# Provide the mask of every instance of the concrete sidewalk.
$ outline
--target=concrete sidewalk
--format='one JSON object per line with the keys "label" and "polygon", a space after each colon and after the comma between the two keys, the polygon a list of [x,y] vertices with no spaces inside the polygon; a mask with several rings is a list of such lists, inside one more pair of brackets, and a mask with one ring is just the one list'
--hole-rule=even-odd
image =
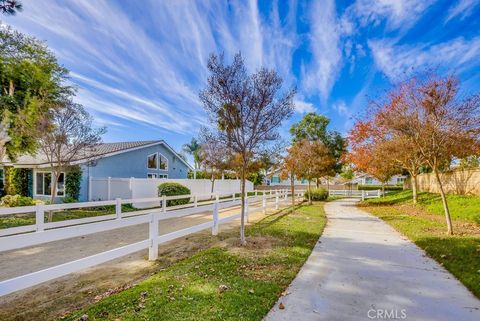
{"label": "concrete sidewalk", "polygon": [[[424,252],[381,220],[355,207],[355,200],[346,199],[327,203],[325,208],[328,218],[327,227],[308,260],[288,289],[287,295],[281,298],[264,320],[329,320],[416,320],[456,320],[469,321],[480,320],[480,302],[460,282],[433,260],[425,256]],[[279,309],[280,302],[284,305],[285,309]]]}

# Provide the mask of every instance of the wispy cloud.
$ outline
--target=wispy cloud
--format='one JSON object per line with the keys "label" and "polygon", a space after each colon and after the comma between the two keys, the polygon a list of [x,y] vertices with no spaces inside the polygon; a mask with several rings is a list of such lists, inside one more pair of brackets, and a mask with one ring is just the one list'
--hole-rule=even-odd
{"label": "wispy cloud", "polygon": [[449,10],[446,19],[445,17],[445,22],[448,22],[453,19],[459,17],[457,18],[463,19],[469,16],[473,13],[475,8],[480,2],[480,0],[459,0],[456,4],[452,6]]}
{"label": "wispy cloud", "polygon": [[[364,27],[368,25],[377,26],[385,21],[388,29],[408,29],[419,19],[427,8],[435,2],[435,0],[357,0],[355,3],[348,7],[343,17],[343,24],[347,27],[349,22]],[[356,30],[352,25],[345,30],[352,33]]]}
{"label": "wispy cloud", "polygon": [[[46,11],[44,2],[26,0],[22,14],[10,19],[20,30],[46,40],[60,59],[72,72],[72,81],[79,86],[78,98],[89,110],[101,116],[103,123],[108,123],[108,117],[139,122],[182,134],[193,133],[200,124],[205,122],[205,116],[197,94],[205,84],[207,76],[206,62],[209,54],[225,52],[227,58],[241,50],[251,72],[263,65],[277,69],[290,86],[296,81],[291,69],[293,53],[298,42],[295,27],[295,15],[280,20],[277,3],[273,3],[269,15],[261,15],[256,1],[230,3],[217,1],[207,2],[143,1],[141,13],[135,4],[124,2],[97,2],[74,0],[67,2],[56,0],[50,2]],[[296,3],[292,2],[289,7],[295,12]],[[104,112],[108,110],[111,116]]]}
{"label": "wispy cloud", "polygon": [[315,107],[313,103],[304,101],[305,100],[298,99],[294,101],[295,107],[295,109],[297,112],[302,114],[316,111]]}
{"label": "wispy cloud", "polygon": [[450,69],[457,69],[460,73],[468,62],[468,68],[480,65],[478,58],[480,55],[480,36],[469,40],[460,37],[446,42],[433,44],[401,45],[397,45],[387,40],[369,41],[368,44],[373,54],[374,60],[377,66],[390,80],[395,81],[407,74],[422,68],[431,67],[440,67]]}
{"label": "wispy cloud", "polygon": [[340,47],[340,38],[339,27],[336,14],[335,4],[333,0],[323,1],[318,0],[314,2],[309,10],[310,16],[311,31],[309,41],[312,54],[312,58],[310,63],[304,65],[302,73],[303,85],[306,91],[310,93],[318,92],[324,101],[327,99],[339,73],[342,61],[342,51]]}

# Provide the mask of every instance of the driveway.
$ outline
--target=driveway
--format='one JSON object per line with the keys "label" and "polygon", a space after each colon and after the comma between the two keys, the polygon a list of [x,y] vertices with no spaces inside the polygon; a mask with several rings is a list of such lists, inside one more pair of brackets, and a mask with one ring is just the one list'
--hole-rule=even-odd
{"label": "driveway", "polygon": [[[325,204],[325,208],[328,219],[327,227],[308,260],[290,286],[285,296],[281,298],[265,319],[269,321],[278,320],[414,320],[463,320],[480,320],[480,302],[458,281],[436,262],[426,256],[424,252],[381,220],[355,207],[355,200],[345,199]],[[285,309],[278,309],[281,302]]]}

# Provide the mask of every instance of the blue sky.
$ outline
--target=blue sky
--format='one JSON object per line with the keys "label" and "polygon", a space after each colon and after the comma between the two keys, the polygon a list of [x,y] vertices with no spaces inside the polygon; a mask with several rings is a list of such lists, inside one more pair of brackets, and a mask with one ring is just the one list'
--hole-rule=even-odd
{"label": "blue sky", "polygon": [[352,124],[352,117],[362,112],[368,99],[378,94],[413,70],[422,70],[427,67],[437,67],[442,71],[455,71],[461,79],[464,91],[471,93],[480,90],[480,0],[438,1],[429,0],[285,1],[181,1],[149,1],[23,0],[24,11],[13,17],[2,17],[3,22],[45,41],[71,73],[71,81],[78,86],[77,101],[84,104],[99,125],[107,126],[108,132],[104,137],[105,141],[165,139],[177,149],[198,133],[198,128],[207,121],[197,94],[205,85],[207,76],[206,63],[209,53],[225,53],[228,58],[241,51],[251,72],[260,66],[275,68],[284,79],[284,87],[297,86],[296,113],[282,128],[283,135],[288,138],[288,128],[306,112],[315,111],[331,118],[331,128],[345,133]]}

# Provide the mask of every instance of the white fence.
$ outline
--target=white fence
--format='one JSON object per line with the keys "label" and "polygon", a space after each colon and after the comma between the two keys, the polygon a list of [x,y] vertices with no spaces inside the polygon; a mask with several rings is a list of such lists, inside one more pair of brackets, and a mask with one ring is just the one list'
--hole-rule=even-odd
{"label": "white fence", "polygon": [[381,190],[328,190],[329,196],[338,197],[343,197],[360,198],[363,200],[370,198],[377,198],[381,197]]}
{"label": "white fence", "polygon": [[[132,199],[141,198],[152,198],[158,195],[157,189],[160,184],[167,182],[172,182],[179,183],[189,188],[192,194],[208,194],[212,193],[212,184],[211,180],[205,179],[159,179],[137,178],[114,178],[110,177],[102,178],[91,177],[89,183],[89,191],[88,195],[89,201],[96,200],[112,200],[116,198],[128,198]],[[213,193],[229,194],[240,190],[240,180],[214,180]],[[246,181],[246,191],[253,191],[253,183]],[[150,207],[150,204],[136,204],[140,207]]]}
{"label": "white fence", "polygon": [[[149,234],[148,239],[59,265],[10,279],[0,281],[0,296],[14,292],[90,267],[148,248],[150,261],[158,258],[158,245],[197,232],[211,228],[213,236],[218,233],[219,225],[240,218],[240,213],[225,217],[219,219],[219,210],[231,207],[239,206],[241,202],[234,192],[228,195],[219,193],[203,195],[198,194],[155,198],[131,199],[117,199],[113,201],[103,201],[80,203],[44,205],[0,209],[0,216],[35,212],[36,221],[34,225],[23,227],[9,228],[1,230],[4,235],[9,235],[0,238],[0,251],[7,251],[75,237],[117,229],[140,224],[149,224]],[[115,205],[115,214],[87,218],[45,223],[44,218],[45,211],[50,211],[102,206]],[[246,219],[254,212],[261,211],[265,212],[267,208],[272,207],[278,209],[281,203],[287,203],[289,194],[288,190],[276,190],[274,191],[255,191],[253,195],[246,198]],[[167,219],[184,217],[194,214],[208,211],[212,212],[212,220],[207,222],[162,235],[158,232],[159,222]],[[122,213],[122,204],[141,203],[155,203],[161,206],[153,209]],[[183,199],[187,197],[191,199],[188,204],[173,206],[167,206],[167,200]],[[261,206],[255,208],[250,206],[253,202],[259,205],[261,200]]]}

